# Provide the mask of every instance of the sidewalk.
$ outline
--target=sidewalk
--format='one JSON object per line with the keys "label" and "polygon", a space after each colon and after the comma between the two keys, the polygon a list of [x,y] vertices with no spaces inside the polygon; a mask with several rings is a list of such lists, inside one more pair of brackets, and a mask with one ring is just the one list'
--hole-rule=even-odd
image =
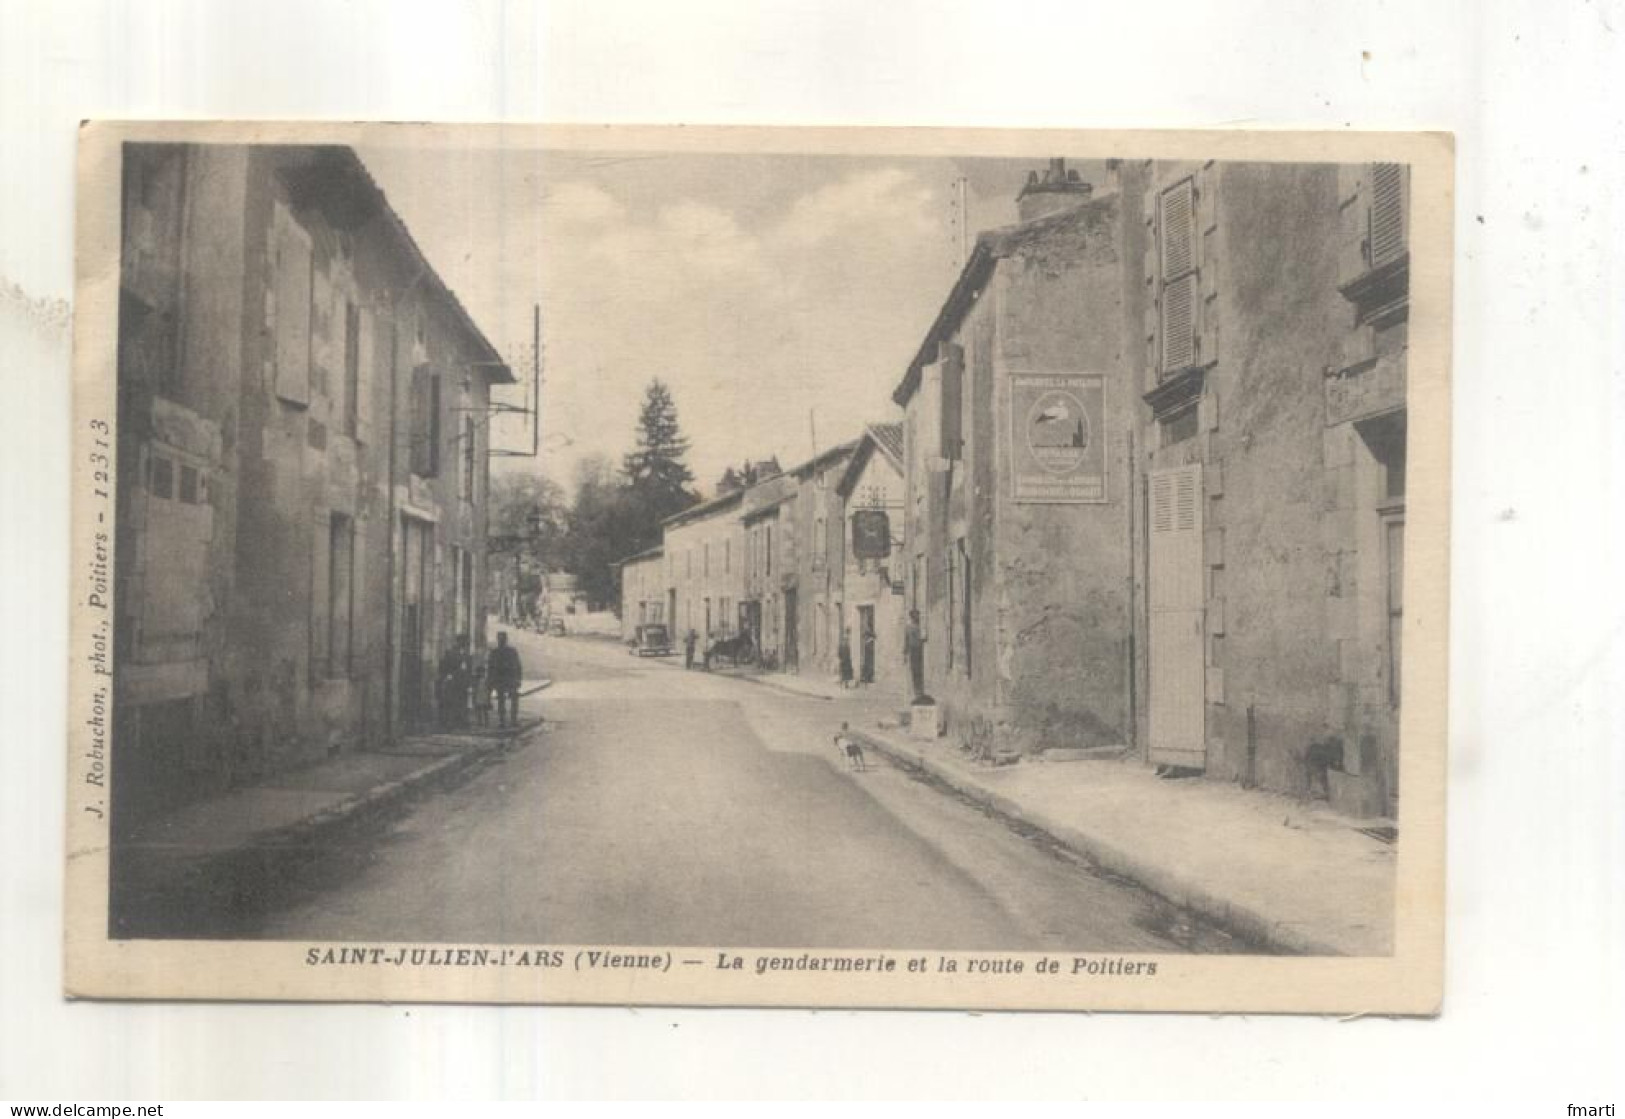
{"label": "sidewalk", "polygon": [[1126,877],[1244,938],[1280,951],[1316,955],[1384,955],[1392,951],[1396,848],[1356,829],[1358,825],[1322,805],[1199,778],[1163,780],[1134,758],[1043,762],[1029,758],[1009,767],[978,764],[945,739],[924,741],[908,738],[906,730],[866,729],[852,732],[868,746],[911,768],[918,768],[993,811],[1040,830],[1107,871]]}
{"label": "sidewalk", "polygon": [[131,897],[180,889],[238,861],[271,851],[307,845],[321,833],[361,813],[387,805],[438,778],[446,777],[535,733],[542,721],[534,718],[510,729],[484,728],[408,737],[385,749],[351,753],[296,770],[280,773],[141,822],[115,845],[120,866],[119,893]]}

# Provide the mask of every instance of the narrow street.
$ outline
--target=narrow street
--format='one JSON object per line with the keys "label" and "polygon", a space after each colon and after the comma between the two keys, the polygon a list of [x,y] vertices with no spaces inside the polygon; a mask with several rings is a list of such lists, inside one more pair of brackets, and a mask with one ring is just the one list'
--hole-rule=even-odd
{"label": "narrow street", "polygon": [[852,947],[891,945],[1010,950],[1241,951],[1243,946],[1132,886],[1111,880],[879,758],[855,773],[837,758],[831,740],[842,705],[631,656],[613,641],[517,635],[528,677],[550,676],[555,685],[526,701],[526,715],[544,715],[546,731],[452,787],[424,797],[383,822],[339,838],[264,899],[261,913],[237,913],[239,935],[287,939]]}

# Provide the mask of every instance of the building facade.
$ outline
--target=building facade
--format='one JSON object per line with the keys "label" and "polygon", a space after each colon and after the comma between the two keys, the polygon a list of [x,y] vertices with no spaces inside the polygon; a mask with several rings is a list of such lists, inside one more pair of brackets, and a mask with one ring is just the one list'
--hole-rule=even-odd
{"label": "building facade", "polygon": [[[1333,804],[1358,815],[1390,815],[1396,802],[1403,604],[1408,171],[1399,165],[1157,164],[1146,167],[1143,342],[1145,482],[1150,513],[1138,543],[1145,555],[1142,595],[1150,626],[1145,671],[1150,760],[1195,767],[1214,776],[1301,794],[1314,785],[1309,748],[1327,742],[1340,760],[1327,774]],[[1197,618],[1201,629],[1187,634],[1182,620]]]}
{"label": "building facade", "polygon": [[902,562],[908,553],[904,535],[903,434],[902,424],[871,424],[857,443],[836,488],[841,504],[844,563],[841,581],[846,626],[850,629],[856,680],[861,685],[873,685],[902,698],[906,673],[903,663],[904,591]]}
{"label": "building facade", "polygon": [[797,497],[796,478],[786,473],[759,482],[745,491],[741,517],[745,560],[740,626],[750,632],[763,666],[794,670],[797,666],[799,650],[799,570],[797,565],[795,504]]}
{"label": "building facade", "polygon": [[737,631],[739,604],[743,598],[744,576],[742,565],[743,533],[740,516],[745,491],[734,491],[688,509],[662,522],[666,601],[665,610],[676,642],[692,631],[704,642],[729,635]]}
{"label": "building facade", "polygon": [[117,812],[126,820],[198,793],[387,739],[432,718],[432,665],[438,652],[457,636],[484,640],[487,412],[490,384],[512,379],[496,352],[433,270],[358,158],[348,148],[135,144],[125,145],[118,365],[119,407],[116,660]]}
{"label": "building facade", "polygon": [[655,547],[623,560],[620,565],[621,634],[625,641],[634,641],[638,626],[648,624],[667,624],[667,589],[663,548]]}
{"label": "building facade", "polygon": [[789,471],[795,495],[786,512],[795,520],[794,538],[805,544],[795,551],[795,648],[784,665],[802,674],[838,678],[838,644],[842,630],[849,622],[845,612],[843,506],[838,486],[855,449],[855,442],[846,442],[825,451]]}
{"label": "building facade", "polygon": [[1022,190],[1020,224],[983,235],[894,396],[904,408],[904,591],[926,634],[926,690],[947,707],[950,732],[974,747],[1038,751],[1053,746],[1131,746],[1166,772],[1194,772],[1304,796],[1314,791],[1316,760],[1335,757],[1326,785],[1336,806],[1366,817],[1391,813],[1395,802],[1402,638],[1408,179],[1402,166],[1113,162],[1098,195],[1057,161]]}
{"label": "building facade", "polygon": [[1126,235],[1138,228],[1138,192],[1110,189],[1100,195],[1056,167],[1022,193],[1022,224],[981,235],[952,292],[893,397],[904,407],[905,607],[917,615],[926,640],[925,690],[946,707],[956,734],[976,750],[1125,745],[1132,737],[1131,479],[1127,447],[1137,401],[1137,348],[1130,348],[1140,255]]}

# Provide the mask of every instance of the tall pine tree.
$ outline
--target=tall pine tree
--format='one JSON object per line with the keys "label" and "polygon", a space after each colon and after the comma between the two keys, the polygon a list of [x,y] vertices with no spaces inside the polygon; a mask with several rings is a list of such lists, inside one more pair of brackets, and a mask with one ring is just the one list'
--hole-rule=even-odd
{"label": "tall pine tree", "polygon": [[636,507],[654,542],[658,542],[660,522],[698,501],[690,487],[694,477],[683,459],[691,445],[681,432],[675,403],[668,387],[657,377],[647,387],[639,415],[636,448],[623,458],[623,470]]}

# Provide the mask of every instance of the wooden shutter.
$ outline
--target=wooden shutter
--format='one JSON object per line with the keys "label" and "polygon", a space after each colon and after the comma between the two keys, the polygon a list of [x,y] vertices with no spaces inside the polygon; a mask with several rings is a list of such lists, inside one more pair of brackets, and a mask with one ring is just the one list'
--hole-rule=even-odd
{"label": "wooden shutter", "polygon": [[1187,178],[1159,195],[1159,223],[1161,235],[1161,300],[1159,330],[1161,338],[1161,372],[1167,374],[1187,368],[1196,362],[1196,303],[1197,299],[1194,183]]}
{"label": "wooden shutter", "polygon": [[1375,268],[1397,259],[1406,249],[1404,169],[1400,164],[1380,163],[1372,165],[1371,172],[1370,246],[1371,266]]}
{"label": "wooden shutter", "polygon": [[1168,282],[1195,268],[1194,225],[1194,190],[1192,181],[1187,179],[1163,192],[1160,199],[1162,240],[1162,271],[1164,282]]}
{"label": "wooden shutter", "polygon": [[355,404],[356,426],[355,438],[364,443],[370,441],[373,416],[373,395],[377,387],[383,380],[377,367],[374,317],[364,306],[359,312],[358,319],[357,360],[358,364],[357,393]]}
{"label": "wooden shutter", "polygon": [[418,366],[412,371],[411,391],[410,471],[423,478],[430,475],[430,453],[431,439],[429,418],[431,373],[427,366]]}
{"label": "wooden shutter", "polygon": [[1171,373],[1184,369],[1195,363],[1195,314],[1196,276],[1191,272],[1164,287],[1161,320],[1162,348],[1162,372]]}
{"label": "wooden shutter", "polygon": [[278,397],[297,404],[309,404],[312,255],[308,236],[289,218],[282,217],[275,224],[276,259],[275,276],[276,302],[275,343],[276,372],[275,390]]}
{"label": "wooden shutter", "polygon": [[947,459],[960,459],[963,427],[962,407],[963,365],[963,348],[953,344],[942,344],[940,356],[941,386],[940,409],[941,430],[940,445],[940,456]]}

